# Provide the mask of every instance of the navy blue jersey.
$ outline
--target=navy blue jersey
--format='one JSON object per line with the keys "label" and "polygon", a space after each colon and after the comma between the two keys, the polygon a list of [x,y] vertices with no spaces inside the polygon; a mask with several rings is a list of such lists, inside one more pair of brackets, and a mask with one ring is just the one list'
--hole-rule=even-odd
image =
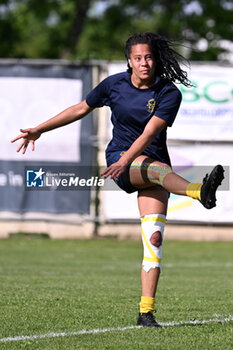
{"label": "navy blue jersey", "polygon": [[[157,76],[155,85],[149,88],[143,89],[136,88],[132,83],[130,73],[124,72],[113,75],[105,79],[87,95],[86,100],[87,104],[93,108],[105,106],[109,106],[112,112],[111,119],[113,126],[113,135],[112,139],[108,145],[106,150],[106,154],[113,151],[125,151],[129,149],[132,144],[143,132],[146,125],[152,116],[156,116],[166,121],[168,126],[172,126],[181,102],[181,94],[178,88],[172,83],[165,79]],[[144,154],[156,160],[170,164],[166,143],[166,128],[164,128],[159,135],[157,135],[149,146],[144,150]]]}

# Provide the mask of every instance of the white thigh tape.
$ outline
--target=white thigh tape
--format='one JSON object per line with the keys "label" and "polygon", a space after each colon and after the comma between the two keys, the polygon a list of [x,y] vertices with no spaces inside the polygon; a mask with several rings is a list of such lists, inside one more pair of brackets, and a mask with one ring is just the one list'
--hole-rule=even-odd
{"label": "white thigh tape", "polygon": [[[136,169],[142,170],[146,170],[147,172],[148,180],[149,178],[150,182],[163,186],[164,179],[166,175],[171,173],[172,171],[171,167],[167,165],[161,165],[153,163],[150,163],[139,161],[136,160],[131,163],[131,168]],[[159,175],[159,179],[156,179],[155,177],[155,173],[158,173]]]}
{"label": "white thigh tape", "polygon": [[160,267],[161,270],[162,254],[162,241],[159,247],[153,246],[150,240],[153,234],[154,233],[160,231],[163,240],[163,234],[166,221],[166,216],[161,214],[152,214],[141,217],[142,238],[144,250],[144,256],[142,264],[145,271],[148,272],[151,268]]}
{"label": "white thigh tape", "polygon": [[[148,177],[151,182],[161,184],[159,185],[163,186],[164,179],[166,175],[171,173],[172,171],[171,167],[167,165],[159,165],[152,163],[151,163],[148,168],[149,172]],[[159,173],[159,180],[156,180],[154,176],[154,173]]]}

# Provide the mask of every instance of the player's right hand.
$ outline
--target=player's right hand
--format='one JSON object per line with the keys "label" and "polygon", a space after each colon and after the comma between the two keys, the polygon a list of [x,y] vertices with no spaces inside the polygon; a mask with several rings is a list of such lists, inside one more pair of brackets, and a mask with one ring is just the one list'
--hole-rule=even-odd
{"label": "player's right hand", "polygon": [[30,142],[33,152],[35,149],[35,140],[36,140],[40,137],[41,133],[39,132],[34,128],[29,128],[27,129],[20,129],[21,133],[20,135],[11,140],[12,143],[20,139],[23,139],[20,145],[17,150],[17,152],[20,152],[22,148],[22,154],[26,154],[25,153]]}

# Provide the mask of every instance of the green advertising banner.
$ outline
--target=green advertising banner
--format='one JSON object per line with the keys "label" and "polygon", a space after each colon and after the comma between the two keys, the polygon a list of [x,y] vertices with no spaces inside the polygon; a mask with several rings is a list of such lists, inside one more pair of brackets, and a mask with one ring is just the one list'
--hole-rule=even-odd
{"label": "green advertising banner", "polygon": [[182,93],[182,103],[175,122],[172,128],[168,130],[168,135],[170,139],[181,140],[223,141],[233,141],[233,82],[232,78],[233,74],[233,68],[215,65],[198,65],[192,64],[190,69],[189,76],[193,84],[193,88],[187,88],[182,85],[178,85]]}

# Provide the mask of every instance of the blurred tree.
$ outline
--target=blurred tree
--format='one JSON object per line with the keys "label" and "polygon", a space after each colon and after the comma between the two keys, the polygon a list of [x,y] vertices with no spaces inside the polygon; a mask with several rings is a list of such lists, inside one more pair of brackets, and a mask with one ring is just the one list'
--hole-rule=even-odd
{"label": "blurred tree", "polygon": [[232,38],[232,20],[233,2],[228,0],[112,0],[0,0],[0,34],[2,39],[0,50],[0,57],[57,58],[82,59],[124,59],[123,48],[126,38],[135,32],[153,31],[183,43],[183,55],[192,60],[207,60],[228,59],[228,51]]}
{"label": "blurred tree", "polygon": [[87,18],[87,12],[93,0],[0,0],[0,35],[4,40],[4,44],[0,46],[0,56],[2,57],[53,58],[72,57],[74,51],[78,40],[81,34]]}
{"label": "blurred tree", "polygon": [[233,2],[229,0],[139,0],[115,0],[110,1],[104,0],[102,2],[108,4],[101,16],[89,16],[83,34],[78,43],[76,54],[81,58],[101,58],[116,59],[123,58],[123,45],[128,36],[135,32],[152,31],[178,41],[184,44],[182,52],[186,57],[192,60],[228,60],[228,52],[230,44],[232,45],[233,24],[232,20],[233,6]]}

